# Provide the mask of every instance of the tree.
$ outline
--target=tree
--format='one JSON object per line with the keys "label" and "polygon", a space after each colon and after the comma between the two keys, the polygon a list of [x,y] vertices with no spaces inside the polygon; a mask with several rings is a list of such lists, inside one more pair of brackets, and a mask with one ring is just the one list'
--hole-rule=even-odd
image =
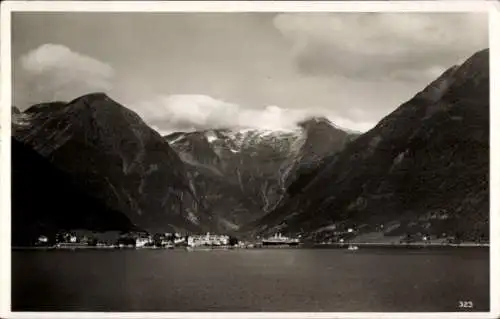
{"label": "tree", "polygon": [[231,236],[229,238],[229,244],[230,246],[234,246],[238,244],[239,243],[239,239],[235,237]]}
{"label": "tree", "polygon": [[94,237],[90,237],[88,240],[88,246],[97,246],[97,238]]}

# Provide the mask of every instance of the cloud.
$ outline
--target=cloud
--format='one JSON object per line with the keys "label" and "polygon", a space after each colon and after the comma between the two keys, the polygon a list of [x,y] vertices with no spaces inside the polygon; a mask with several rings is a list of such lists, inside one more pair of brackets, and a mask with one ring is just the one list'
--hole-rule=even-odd
{"label": "cloud", "polygon": [[[167,134],[174,131],[187,131],[220,128],[250,128],[274,130],[289,130],[297,128],[297,123],[311,116],[326,116],[311,109],[289,109],[271,105],[261,109],[245,109],[238,105],[224,101],[205,95],[169,95],[167,96],[159,96],[151,100],[134,103],[130,106],[150,125],[156,129],[162,134]],[[372,127],[372,123],[358,123],[350,121],[339,116],[331,116],[325,115],[338,126],[356,130],[365,130]]]}
{"label": "cloud", "polygon": [[335,75],[364,80],[398,80],[411,81],[424,78],[431,80],[440,72],[450,67],[450,63],[455,63],[488,46],[488,15],[483,13],[307,13],[303,14],[280,14],[275,17],[274,25],[292,45],[292,59],[299,71],[304,74],[328,76]]}
{"label": "cloud", "polygon": [[174,129],[181,129],[186,130],[210,128],[210,125],[221,127],[229,126],[234,124],[240,110],[237,105],[218,100],[205,95],[169,95],[167,96],[159,96],[151,100],[143,102],[135,103],[133,107],[148,123],[159,128],[160,131]]}
{"label": "cloud", "polygon": [[356,132],[364,133],[376,126],[376,122],[354,121],[344,117],[333,115],[326,115],[325,117],[329,119],[334,125],[342,129],[351,131]]}
{"label": "cloud", "polygon": [[114,75],[114,70],[110,65],[93,58],[74,51],[65,46],[56,44],[44,44],[20,57],[19,63],[22,93],[24,106],[45,101],[64,100],[70,100],[81,95],[91,92],[100,91],[109,91],[112,87],[112,79]]}

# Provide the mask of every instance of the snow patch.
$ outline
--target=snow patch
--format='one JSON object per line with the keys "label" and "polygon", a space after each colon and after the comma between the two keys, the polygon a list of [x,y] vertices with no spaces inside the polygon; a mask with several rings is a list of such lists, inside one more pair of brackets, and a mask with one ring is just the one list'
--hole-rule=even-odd
{"label": "snow patch", "polygon": [[175,138],[175,139],[170,141],[170,142],[168,143],[173,144],[185,138],[185,136],[183,135],[178,136],[180,137]]}
{"label": "snow patch", "polygon": [[315,231],[315,232],[330,231],[336,230],[337,227],[336,224],[331,224],[320,228]]}
{"label": "snow patch", "polygon": [[407,151],[403,152],[402,152],[394,159],[393,164],[394,166],[400,164],[404,158],[407,152]]}
{"label": "snow patch", "polygon": [[221,218],[220,220],[224,227],[234,231],[235,230],[237,230],[241,227],[234,223],[233,223],[226,219]]}
{"label": "snow patch", "polygon": [[213,131],[209,131],[205,133],[205,136],[208,142],[211,143],[218,139],[214,132]]}
{"label": "snow patch", "polygon": [[199,220],[198,218],[193,212],[189,211],[187,217],[188,220],[193,223],[197,225],[199,225]]}

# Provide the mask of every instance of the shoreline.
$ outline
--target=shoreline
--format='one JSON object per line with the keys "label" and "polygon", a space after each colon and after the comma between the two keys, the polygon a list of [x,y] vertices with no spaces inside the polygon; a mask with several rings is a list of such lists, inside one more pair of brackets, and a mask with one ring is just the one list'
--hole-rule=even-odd
{"label": "shoreline", "polygon": [[172,248],[162,247],[124,247],[102,246],[70,246],[66,247],[46,246],[28,246],[24,247],[20,246],[12,246],[11,251],[42,250],[62,250],[66,251],[71,250],[156,250],[178,250],[199,251],[222,250],[242,250],[265,249],[346,249],[350,246],[356,246],[359,248],[378,248],[407,249],[413,249],[417,248],[421,249],[436,248],[489,248],[491,244],[487,243],[478,244],[474,243],[448,244],[436,243],[409,243],[405,244],[399,243],[357,243],[354,242],[350,243],[303,244],[298,246],[292,246],[268,247],[264,246],[252,247],[194,247],[187,249],[184,247],[176,247]]}
{"label": "shoreline", "polygon": [[462,243],[458,244],[438,243],[386,243],[382,242],[378,243],[360,242],[351,242],[349,243],[336,243],[316,244],[312,244],[311,248],[347,248],[350,246],[356,246],[360,248],[489,248],[491,244],[487,243]]}

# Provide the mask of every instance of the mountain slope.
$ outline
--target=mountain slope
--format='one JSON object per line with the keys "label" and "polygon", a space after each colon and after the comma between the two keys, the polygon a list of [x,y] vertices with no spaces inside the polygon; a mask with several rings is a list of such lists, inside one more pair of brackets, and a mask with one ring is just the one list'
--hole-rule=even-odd
{"label": "mountain slope", "polygon": [[28,145],[51,162],[55,166],[70,176],[75,184],[82,190],[106,203],[111,208],[123,212],[137,225],[151,231],[162,231],[176,229],[185,229],[198,230],[210,223],[209,217],[194,194],[186,174],[185,166],[175,153],[157,132],[148,127],[137,114],[127,109],[100,92],[83,96],[68,103],[58,102],[35,105],[24,112],[14,116],[13,133],[16,139]]}
{"label": "mountain slope", "polygon": [[[452,67],[425,89],[385,118],[373,129],[359,137],[340,153],[334,156],[317,171],[296,181],[291,194],[272,212],[253,225],[257,232],[267,233],[279,230],[293,232],[303,231],[310,233],[324,226],[336,223],[345,223],[375,225],[390,222],[399,222],[401,229],[413,224],[421,224],[425,231],[437,233],[445,232],[473,238],[488,236],[489,192],[489,51],[485,50],[475,54],[462,65]],[[441,222],[435,224],[430,220],[439,215]]]}
{"label": "mountain slope", "polygon": [[32,244],[37,235],[54,233],[62,229],[86,229],[98,231],[114,230],[127,231],[136,229],[125,215],[120,212],[111,209],[98,200],[88,195],[77,188],[65,174],[57,169],[46,159],[24,144],[12,138],[11,150],[12,160],[12,186],[11,190],[12,220],[12,242],[14,246]]}
{"label": "mountain slope", "polygon": [[283,184],[286,188],[300,176],[318,168],[324,161],[340,151],[350,142],[357,138],[359,134],[345,131],[337,127],[326,118],[318,117],[313,117],[298,123],[303,132],[300,147],[295,157],[289,157],[289,161],[283,166],[287,168],[286,172],[283,176]]}

